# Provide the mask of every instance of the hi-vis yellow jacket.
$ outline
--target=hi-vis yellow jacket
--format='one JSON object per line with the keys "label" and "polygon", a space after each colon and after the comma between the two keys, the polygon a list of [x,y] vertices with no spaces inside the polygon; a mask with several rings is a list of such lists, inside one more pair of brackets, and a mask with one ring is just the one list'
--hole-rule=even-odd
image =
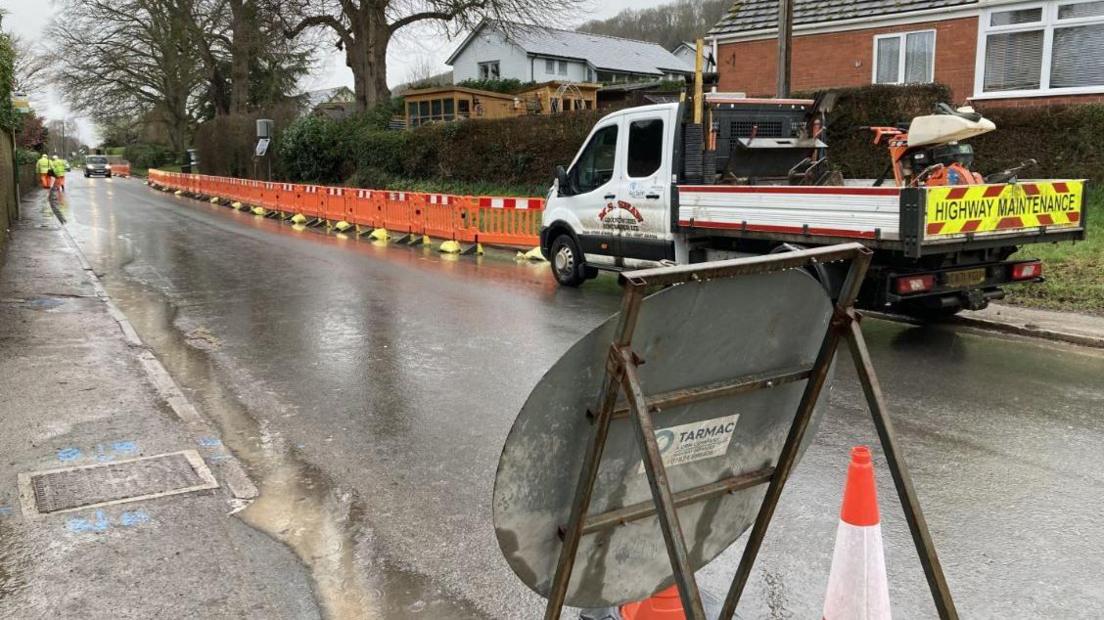
{"label": "hi-vis yellow jacket", "polygon": [[36,165],[36,170],[38,174],[47,174],[51,167],[51,163],[49,158],[44,154],[41,158],[37,160]]}

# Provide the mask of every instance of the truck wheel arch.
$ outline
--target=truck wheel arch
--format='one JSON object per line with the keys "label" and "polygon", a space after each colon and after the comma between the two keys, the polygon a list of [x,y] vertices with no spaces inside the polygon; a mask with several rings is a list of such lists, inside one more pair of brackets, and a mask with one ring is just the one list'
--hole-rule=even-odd
{"label": "truck wheel arch", "polygon": [[579,240],[572,226],[563,220],[557,220],[548,226],[546,234],[542,237],[541,250],[546,259],[551,260],[551,246],[555,239],[562,234],[566,234],[570,236],[578,248]]}

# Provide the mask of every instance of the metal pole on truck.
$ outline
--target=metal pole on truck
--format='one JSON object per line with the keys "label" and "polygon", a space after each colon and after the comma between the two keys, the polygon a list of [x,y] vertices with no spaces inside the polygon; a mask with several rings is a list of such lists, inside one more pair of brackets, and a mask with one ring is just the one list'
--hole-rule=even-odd
{"label": "metal pole on truck", "polygon": [[776,97],[785,98],[790,95],[791,69],[792,45],[793,10],[793,0],[779,0],[778,29],[778,64]]}

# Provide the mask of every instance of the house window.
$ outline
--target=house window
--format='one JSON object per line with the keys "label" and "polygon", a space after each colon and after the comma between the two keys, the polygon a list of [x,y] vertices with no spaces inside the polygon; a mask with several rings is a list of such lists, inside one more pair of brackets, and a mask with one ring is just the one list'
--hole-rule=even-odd
{"label": "house window", "polygon": [[567,75],[567,69],[568,65],[566,61],[560,60],[562,61],[558,61],[558,75]]}
{"label": "house window", "polygon": [[491,61],[489,62],[484,62],[478,63],[479,73],[480,79],[487,80],[496,80],[500,78],[499,61]]}
{"label": "house window", "polygon": [[934,81],[935,30],[927,30],[874,36],[874,69],[873,82],[880,84],[928,83]]}
{"label": "house window", "polygon": [[554,74],[556,67],[556,61],[552,59],[545,59],[545,72],[548,74]]}
{"label": "house window", "polygon": [[983,14],[979,34],[979,62],[981,68],[976,79],[975,92],[981,96],[1035,95],[1096,92],[1104,91],[1104,65],[1100,50],[1104,48],[1104,0],[1053,2],[990,10]]}
{"label": "house window", "polygon": [[466,118],[470,116],[470,104],[469,100],[465,99],[461,99],[457,101],[458,105],[458,115],[463,118]]}
{"label": "house window", "polygon": [[594,73],[592,69],[588,66],[586,69],[586,78],[585,78],[587,82],[593,82],[594,80]]}

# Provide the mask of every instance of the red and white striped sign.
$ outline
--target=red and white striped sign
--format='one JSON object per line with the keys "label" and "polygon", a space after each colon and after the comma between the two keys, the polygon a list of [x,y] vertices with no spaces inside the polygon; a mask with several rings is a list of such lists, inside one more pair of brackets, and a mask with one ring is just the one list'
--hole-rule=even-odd
{"label": "red and white striped sign", "polygon": [[453,200],[451,195],[443,194],[427,194],[429,204],[447,206],[452,204]]}
{"label": "red and white striped sign", "polygon": [[479,206],[483,208],[522,209],[530,209],[539,210],[543,208],[543,200],[538,198],[517,198],[495,197],[479,197]]}

